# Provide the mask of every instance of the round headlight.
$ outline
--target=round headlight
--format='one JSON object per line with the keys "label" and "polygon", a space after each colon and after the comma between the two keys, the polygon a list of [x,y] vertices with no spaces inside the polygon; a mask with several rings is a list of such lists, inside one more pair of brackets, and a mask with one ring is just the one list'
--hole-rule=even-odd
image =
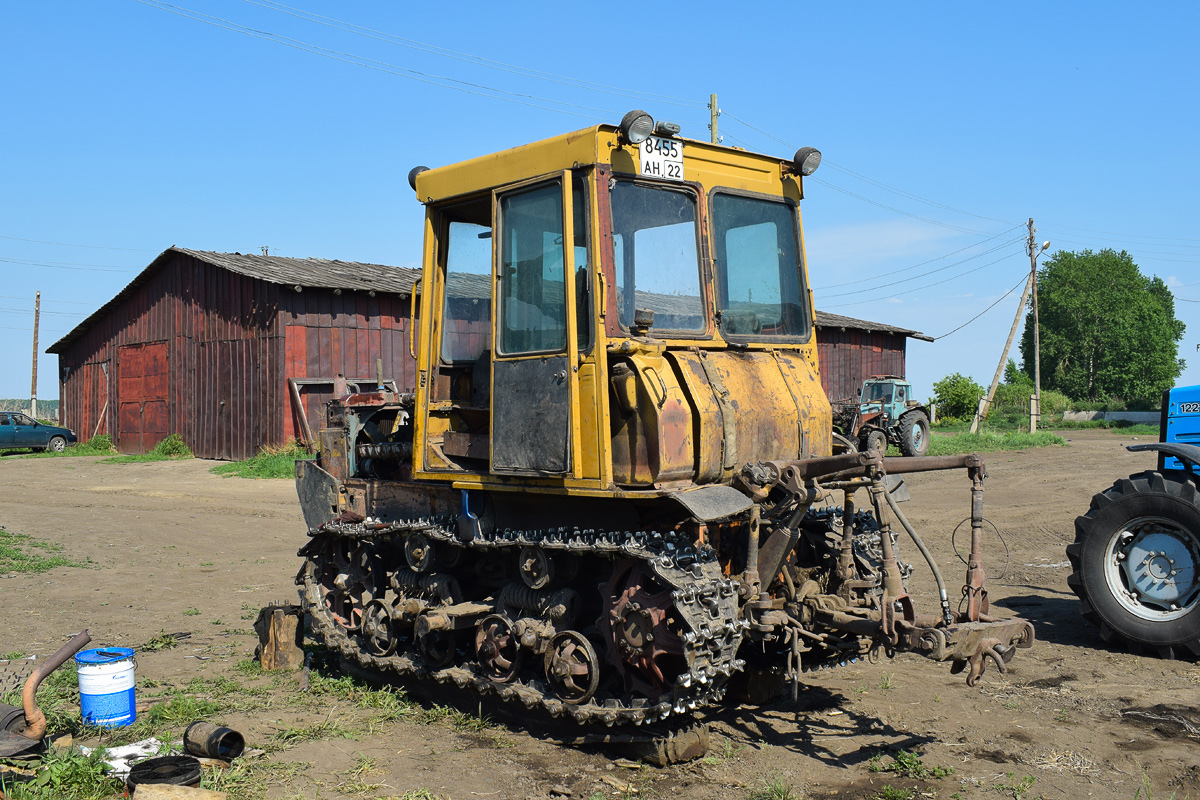
{"label": "round headlight", "polygon": [[429,168],[425,166],[416,166],[408,174],[408,182],[411,188],[415,191],[416,189],[416,179],[419,174],[429,170]]}
{"label": "round headlight", "polygon": [[655,124],[653,118],[646,112],[639,110],[634,110],[629,112],[623,117],[619,127],[621,135],[627,142],[637,145],[645,141],[648,136],[654,131]]}
{"label": "round headlight", "polygon": [[819,166],[822,158],[820,151],[812,147],[802,147],[796,153],[794,157],[792,171],[802,176],[808,176],[814,173]]}

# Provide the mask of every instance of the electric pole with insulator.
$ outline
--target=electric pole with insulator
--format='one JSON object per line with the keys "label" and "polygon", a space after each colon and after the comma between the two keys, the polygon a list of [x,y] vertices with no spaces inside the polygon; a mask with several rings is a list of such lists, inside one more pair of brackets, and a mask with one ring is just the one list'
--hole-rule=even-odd
{"label": "electric pole with insulator", "polygon": [[30,415],[33,419],[37,420],[37,378],[38,356],[38,330],[40,314],[40,290],[35,295],[35,311],[33,331],[32,371],[31,394],[31,404]]}

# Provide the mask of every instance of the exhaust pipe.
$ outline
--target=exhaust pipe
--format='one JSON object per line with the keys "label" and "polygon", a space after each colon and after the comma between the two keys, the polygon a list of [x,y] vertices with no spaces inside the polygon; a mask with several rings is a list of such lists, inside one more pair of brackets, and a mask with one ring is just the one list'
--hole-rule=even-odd
{"label": "exhaust pipe", "polygon": [[23,688],[22,699],[25,721],[24,729],[16,732],[34,741],[40,741],[45,735],[47,722],[44,714],[37,705],[35,696],[38,688],[45,679],[66,661],[91,641],[89,633],[85,630],[75,636],[51,656],[29,676]]}

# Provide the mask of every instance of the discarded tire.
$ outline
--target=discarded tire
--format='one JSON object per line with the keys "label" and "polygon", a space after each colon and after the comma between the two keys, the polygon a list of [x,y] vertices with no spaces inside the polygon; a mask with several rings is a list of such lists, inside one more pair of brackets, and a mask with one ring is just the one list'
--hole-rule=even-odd
{"label": "discarded tire", "polygon": [[159,784],[189,786],[198,786],[201,778],[201,766],[197,757],[185,756],[167,756],[148,759],[133,766],[126,780],[127,787],[131,789],[144,784]]}

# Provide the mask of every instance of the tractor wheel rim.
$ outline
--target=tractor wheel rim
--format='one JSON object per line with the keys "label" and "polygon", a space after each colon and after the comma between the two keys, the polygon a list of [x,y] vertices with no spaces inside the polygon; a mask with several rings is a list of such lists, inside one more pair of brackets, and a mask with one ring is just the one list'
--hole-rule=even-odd
{"label": "tractor wheel rim", "polygon": [[1110,537],[1105,554],[1105,577],[1111,593],[1124,608],[1142,619],[1157,621],[1176,619],[1190,612],[1200,601],[1200,585],[1196,572],[1200,559],[1200,540],[1194,532],[1170,520],[1160,517],[1140,517],[1123,526]]}

